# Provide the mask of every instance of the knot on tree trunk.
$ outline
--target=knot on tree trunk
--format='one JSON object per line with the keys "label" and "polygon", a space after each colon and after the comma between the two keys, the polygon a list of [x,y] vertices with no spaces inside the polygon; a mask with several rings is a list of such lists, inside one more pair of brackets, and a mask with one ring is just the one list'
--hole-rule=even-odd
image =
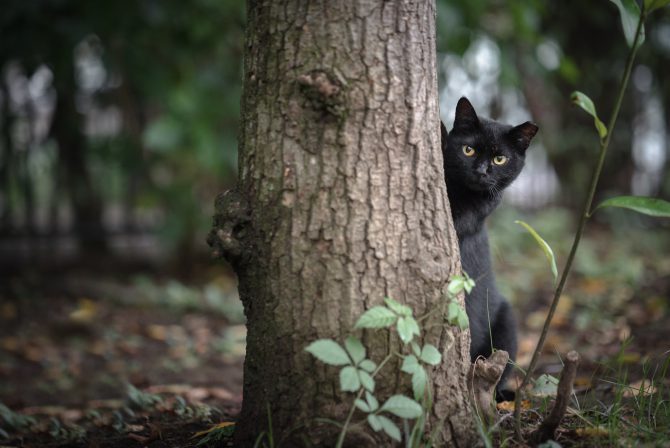
{"label": "knot on tree trunk", "polygon": [[493,421],[494,415],[495,403],[494,396],[496,387],[509,359],[509,355],[507,351],[500,350],[495,352],[488,358],[478,358],[471,366],[469,377],[469,382],[471,397],[473,403],[483,419],[489,422]]}
{"label": "knot on tree trunk", "polygon": [[228,190],[218,195],[215,202],[215,213],[213,217],[213,224],[206,241],[212,249],[212,258],[224,258],[232,264],[238,264],[249,252],[247,245],[247,236],[251,219],[247,203],[237,190]]}
{"label": "knot on tree trunk", "polygon": [[306,97],[310,100],[314,108],[324,110],[338,117],[343,117],[344,113],[343,84],[333,75],[321,70],[314,70],[308,73],[298,76],[297,81]]}

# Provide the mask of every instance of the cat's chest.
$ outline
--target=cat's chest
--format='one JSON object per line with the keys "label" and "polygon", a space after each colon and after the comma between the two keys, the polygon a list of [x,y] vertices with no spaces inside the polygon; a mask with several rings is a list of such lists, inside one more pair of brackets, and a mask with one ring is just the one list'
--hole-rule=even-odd
{"label": "cat's chest", "polygon": [[490,272],[491,268],[490,261],[490,254],[488,240],[488,236],[485,226],[478,231],[463,237],[459,237],[459,246],[463,270],[468,273],[471,277],[480,279],[485,277],[490,279]]}
{"label": "cat's chest", "polygon": [[498,204],[498,201],[491,200],[487,201],[483,201],[475,199],[469,200],[466,198],[459,198],[452,201],[452,215],[455,228],[460,242],[465,238],[471,237],[483,230],[486,218],[494,211]]}

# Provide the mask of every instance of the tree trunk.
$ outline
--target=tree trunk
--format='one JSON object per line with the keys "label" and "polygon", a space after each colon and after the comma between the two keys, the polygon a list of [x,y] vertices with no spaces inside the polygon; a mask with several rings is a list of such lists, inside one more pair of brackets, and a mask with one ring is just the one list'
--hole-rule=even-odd
{"label": "tree trunk", "polygon": [[77,88],[72,58],[65,56],[71,54],[71,47],[67,47],[68,51],[62,52],[62,59],[53,64],[54,75],[54,81],[57,93],[57,101],[51,128],[51,132],[58,145],[58,163],[62,171],[58,172],[56,176],[63,176],[56,182],[63,182],[74,212],[74,229],[80,245],[80,249],[87,253],[100,253],[106,251],[107,247],[106,235],[102,220],[103,206],[90,175],[87,160],[87,143],[81,130],[82,126],[82,118],[76,107],[76,98]]}
{"label": "tree trunk", "polygon": [[[244,403],[236,434],[237,446],[251,446],[259,433],[267,429],[270,414],[275,444],[283,438],[287,446],[302,446],[305,439],[317,446],[334,446],[332,427],[314,422],[315,416],[344,421],[354,396],[340,393],[337,370],[320,363],[303,350],[310,342],[323,337],[342,341],[352,331],[356,319],[367,309],[382,302],[386,295],[412,307],[417,317],[434,308],[442,298],[450,275],[460,272],[457,239],[453,229],[445,187],[440,146],[435,53],[435,0],[391,2],[356,0],[305,3],[295,0],[249,1],[238,187],[217,197],[214,227],[209,239],[215,255],[230,259],[238,274],[240,295],[244,304],[248,330],[244,378]],[[468,334],[446,325],[434,325],[425,339],[443,350],[443,362],[432,373],[430,381],[434,402],[430,425],[439,425],[437,445],[473,446],[475,434],[466,388],[469,359]],[[376,378],[379,398],[410,391],[397,363],[385,367]],[[395,333],[388,338],[383,331],[369,331],[362,336],[371,358],[377,362],[400,345]],[[350,446],[390,446],[392,441],[362,425],[357,435],[347,439]]]}
{"label": "tree trunk", "polygon": [[0,113],[0,133],[2,152],[0,152],[0,235],[7,235],[11,233],[11,224],[13,220],[12,214],[13,210],[9,199],[10,187],[11,183],[10,178],[10,165],[12,164],[14,156],[14,150],[11,135],[11,122],[9,102],[9,89],[1,79],[0,81],[0,94],[2,97],[2,110]]}

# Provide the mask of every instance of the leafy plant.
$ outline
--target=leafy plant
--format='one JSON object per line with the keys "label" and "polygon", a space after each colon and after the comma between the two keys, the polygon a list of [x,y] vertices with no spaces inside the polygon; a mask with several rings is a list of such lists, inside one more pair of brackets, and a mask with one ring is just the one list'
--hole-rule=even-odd
{"label": "leafy plant", "polygon": [[31,417],[20,414],[13,411],[6,406],[0,402],[0,421],[2,427],[12,430],[22,430],[30,427],[36,423],[35,419]]}
{"label": "leafy plant", "polygon": [[[466,312],[455,298],[464,291],[469,293],[476,283],[465,272],[464,275],[453,276],[446,288],[446,297],[438,308],[416,319],[411,308],[389,297],[384,298],[384,305],[374,306],[362,314],[354,325],[354,329],[385,329],[396,332],[400,340],[402,352],[391,352],[378,364],[367,357],[367,349],[356,336],[350,334],[345,340],[343,346],[331,339],[320,339],[310,344],[304,349],[323,363],[341,368],[339,374],[340,391],[356,393],[348,414],[339,434],[336,447],[341,448],[356,408],[366,414],[365,421],[374,432],[382,431],[389,437],[399,442],[402,438],[401,430],[391,417],[396,417],[406,420],[416,420],[413,429],[405,431],[408,446],[419,445],[427,414],[433,405],[428,386],[428,369],[441,363],[443,354],[432,344],[421,345],[416,341],[422,334],[421,323],[435,312],[439,312],[444,322],[465,329],[469,326]],[[375,394],[375,377],[388,361],[395,356],[401,359],[400,371],[411,376],[412,398],[401,394],[392,395],[381,404]]]}
{"label": "leafy plant", "polygon": [[162,398],[157,395],[148,393],[141,391],[130,384],[127,385],[126,399],[128,403],[128,406],[132,409],[140,410],[152,408],[158,404],[162,402]]}
{"label": "leafy plant", "polygon": [[85,429],[77,425],[65,425],[59,420],[55,418],[52,418],[48,430],[49,435],[55,440],[61,443],[74,443],[81,442],[84,438],[86,434]]}
{"label": "leafy plant", "polygon": [[[648,13],[663,6],[670,4],[669,0],[645,0],[641,11],[635,0],[611,0],[619,8],[621,20],[625,35],[630,48],[625,69],[617,95],[613,112],[607,126],[599,118],[593,101],[584,93],[577,91],[570,96],[573,102],[593,117],[596,130],[600,138],[600,148],[598,161],[593,171],[593,175],[574,240],[559,282],[556,287],[552,301],[540,336],[527,371],[519,388],[520,392],[529,383],[545,341],[551,323],[572,265],[586,223],[596,210],[607,207],[618,207],[630,209],[651,216],[670,217],[670,203],[659,199],[627,196],[608,199],[591,211],[593,201],[610,142],[633,66],[633,62],[639,46],[644,42],[644,23]],[[527,224],[520,223],[529,230],[552,263],[552,271],[556,277],[553,252],[547,243]],[[517,436],[521,436],[520,422],[521,400],[521,393],[516,393],[515,422]]]}

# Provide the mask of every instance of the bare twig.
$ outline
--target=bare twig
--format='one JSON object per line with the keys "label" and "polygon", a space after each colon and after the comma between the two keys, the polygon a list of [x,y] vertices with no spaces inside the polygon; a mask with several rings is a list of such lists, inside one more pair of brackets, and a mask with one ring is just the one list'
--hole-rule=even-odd
{"label": "bare twig", "polygon": [[573,392],[573,386],[580,357],[576,351],[571,351],[566,355],[565,364],[559,382],[557,389],[557,394],[554,406],[548,417],[544,419],[539,428],[532,434],[531,439],[536,443],[541,443],[554,438],[555,432],[565,414],[569,402]]}

